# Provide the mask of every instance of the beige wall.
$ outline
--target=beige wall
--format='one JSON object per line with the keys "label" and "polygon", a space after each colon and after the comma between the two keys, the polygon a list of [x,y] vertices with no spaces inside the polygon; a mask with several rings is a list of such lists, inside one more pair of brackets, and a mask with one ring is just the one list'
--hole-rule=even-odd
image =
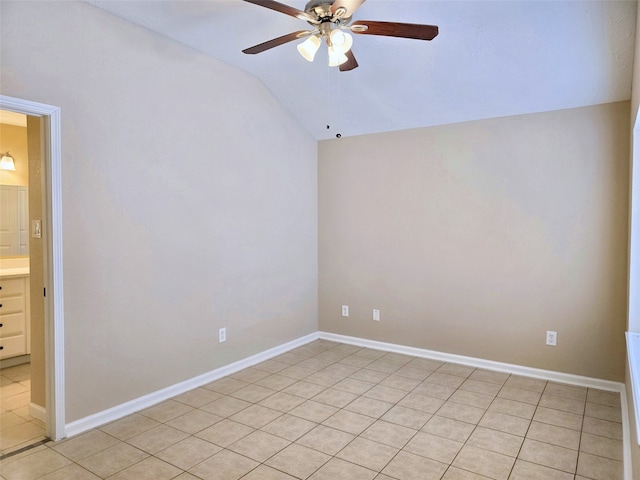
{"label": "beige wall", "polygon": [[[262,351],[317,330],[317,145],[313,138],[298,125],[256,78],[125,22],[83,2],[5,2],[0,3],[1,93],[61,107],[62,124],[63,226],[64,260],[66,418],[71,422]],[[227,327],[227,343],[218,344],[218,328]]]}
{"label": "beige wall", "polygon": [[[627,246],[627,213],[629,101],[592,107],[319,142],[319,327],[324,331],[609,380],[624,381],[624,346]],[[545,330],[558,331],[558,347],[545,346]],[[381,310],[381,322],[372,322],[372,308]],[[342,318],[340,305],[350,305],[350,317]]]}
{"label": "beige wall", "polygon": [[14,163],[16,167],[16,171],[0,170],[0,184],[26,186],[28,185],[28,159],[27,136],[27,127],[19,126],[8,124],[0,124],[0,156],[8,151],[14,159]]}
{"label": "beige wall", "polygon": [[[31,356],[31,402],[46,408],[45,346],[44,301],[43,297],[44,287],[44,273],[43,238],[29,238],[30,289]],[[27,123],[29,154],[29,217],[30,221],[43,219],[42,170],[41,118],[28,116]]]}

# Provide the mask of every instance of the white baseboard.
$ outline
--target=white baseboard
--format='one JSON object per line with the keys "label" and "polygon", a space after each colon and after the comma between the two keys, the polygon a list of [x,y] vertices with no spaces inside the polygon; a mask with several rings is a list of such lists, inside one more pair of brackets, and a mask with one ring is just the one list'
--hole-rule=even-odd
{"label": "white baseboard", "polygon": [[29,406],[29,415],[44,423],[47,423],[46,409],[43,407],[34,403],[30,403]]}
{"label": "white baseboard", "polygon": [[315,340],[319,338],[318,331],[305,336],[243,359],[190,379],[170,386],[108,409],[69,423],[65,425],[65,432],[67,437],[71,437],[134,413],[221,378],[262,362]]}
{"label": "white baseboard", "polygon": [[332,341],[402,354],[460,364],[529,377],[562,383],[617,392],[621,392],[625,389],[623,383],[547,370],[540,369],[453,354],[446,353],[425,349],[394,344],[324,332],[319,332],[319,338]]}

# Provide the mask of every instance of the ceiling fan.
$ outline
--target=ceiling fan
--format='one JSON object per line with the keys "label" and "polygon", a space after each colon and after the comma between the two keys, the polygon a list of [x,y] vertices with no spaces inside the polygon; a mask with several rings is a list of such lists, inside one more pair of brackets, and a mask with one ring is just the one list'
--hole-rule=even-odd
{"label": "ceiling fan", "polygon": [[307,61],[312,61],[323,40],[327,44],[329,57],[329,66],[339,66],[340,71],[348,71],[354,69],[359,66],[351,50],[353,39],[349,33],[371,35],[388,36],[424,40],[431,40],[438,35],[438,26],[406,23],[363,20],[352,22],[352,15],[366,0],[309,0],[303,11],[273,0],[243,0],[245,1],[307,21],[314,28],[310,30],[303,30],[290,33],[243,50],[244,54],[257,54],[292,41],[307,37],[308,38],[297,46],[299,52]]}

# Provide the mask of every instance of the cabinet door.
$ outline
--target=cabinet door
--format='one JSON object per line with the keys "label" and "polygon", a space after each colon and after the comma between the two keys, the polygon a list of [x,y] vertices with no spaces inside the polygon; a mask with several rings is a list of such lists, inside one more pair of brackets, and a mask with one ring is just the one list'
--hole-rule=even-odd
{"label": "cabinet door", "polygon": [[18,191],[16,186],[0,185],[0,256],[15,256],[20,255],[19,239],[20,241],[18,218]]}

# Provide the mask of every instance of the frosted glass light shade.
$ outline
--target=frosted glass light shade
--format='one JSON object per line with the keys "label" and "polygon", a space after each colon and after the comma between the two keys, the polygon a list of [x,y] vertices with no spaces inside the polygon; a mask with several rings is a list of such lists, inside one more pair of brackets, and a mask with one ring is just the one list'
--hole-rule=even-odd
{"label": "frosted glass light shade", "polygon": [[353,44],[353,37],[348,33],[341,31],[343,30],[336,29],[331,32],[330,36],[331,44],[335,50],[340,52],[345,53],[350,50]]}
{"label": "frosted glass light shade", "polygon": [[6,154],[2,154],[2,156],[0,159],[0,170],[9,170],[14,171],[16,170],[14,161],[13,157],[9,154],[9,152],[4,153]]}
{"label": "frosted glass light shade", "polygon": [[297,48],[302,57],[311,63],[314,59],[315,55],[318,50],[320,46],[321,42],[320,38],[316,35],[311,35],[308,39],[301,43],[297,45]]}
{"label": "frosted glass light shade", "polygon": [[346,56],[344,52],[338,50],[332,46],[328,46],[329,66],[331,67],[338,66],[348,61],[348,57]]}

